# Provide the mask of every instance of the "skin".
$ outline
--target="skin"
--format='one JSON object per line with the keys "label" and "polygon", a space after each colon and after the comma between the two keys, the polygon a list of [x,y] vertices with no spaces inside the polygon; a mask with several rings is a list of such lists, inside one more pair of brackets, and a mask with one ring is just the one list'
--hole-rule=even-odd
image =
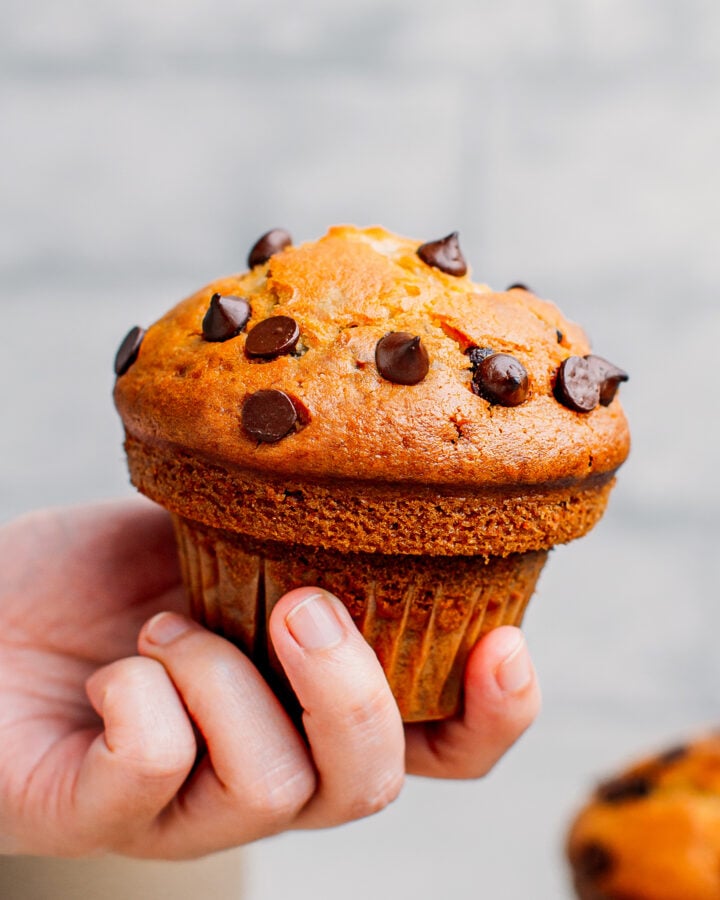
{"label": "skin", "polygon": [[140,498],[90,506],[34,512],[0,529],[0,853],[81,856],[113,851],[136,857],[175,859],[195,857],[290,829],[319,828],[347,822],[380,811],[398,796],[406,774],[445,778],[476,778],[485,775],[535,718],[539,707],[539,687],[521,633],[505,626],[490,633],[474,648],[465,676],[466,701],[463,718],[442,723],[403,725],[378,661],[337,599],[314,587],[301,587],[285,595],[274,609],[269,626],[275,649],[303,709],[303,737],[247,657],[237,647],[188,620],[169,518],[164,511]]}

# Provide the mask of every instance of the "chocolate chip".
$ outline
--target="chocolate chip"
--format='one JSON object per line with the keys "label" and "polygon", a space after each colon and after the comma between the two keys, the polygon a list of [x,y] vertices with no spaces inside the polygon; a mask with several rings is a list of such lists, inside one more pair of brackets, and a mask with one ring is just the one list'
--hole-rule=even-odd
{"label": "chocolate chip", "polygon": [[556,335],[557,343],[562,343],[564,339],[564,335],[562,331],[558,329],[556,329]]}
{"label": "chocolate chip", "polygon": [[597,406],[600,398],[600,386],[594,368],[583,357],[571,356],[563,361],[558,370],[555,385],[555,396],[560,403],[577,412],[589,412]]}
{"label": "chocolate chip", "polygon": [[225,296],[215,293],[211,299],[210,305],[203,319],[202,325],[203,337],[209,342],[221,342],[233,338],[243,330],[249,319],[251,312],[250,304],[245,298],[233,296]]}
{"label": "chocolate chip", "polygon": [[531,289],[526,285],[522,283],[513,283],[506,288],[506,291],[516,290],[520,290],[532,293]]}
{"label": "chocolate chip", "polygon": [[262,235],[256,242],[251,249],[248,258],[248,264],[251,269],[256,266],[267,262],[274,255],[292,244],[292,239],[289,233],[285,229],[277,228],[269,231]]}
{"label": "chocolate chip", "polygon": [[602,406],[609,406],[614,398],[620,383],[628,381],[629,375],[623,370],[601,357],[590,354],[584,357],[594,374],[600,386],[599,401]]}
{"label": "chocolate chip", "polygon": [[619,803],[627,800],[638,799],[648,796],[653,791],[653,786],[649,778],[639,775],[634,775],[616,778],[603,783],[597,788],[597,796],[600,801],[608,803]]}
{"label": "chocolate chip", "polygon": [[441,239],[425,243],[418,248],[417,253],[421,260],[428,265],[439,269],[447,274],[458,276],[464,276],[467,271],[467,265],[459,246],[458,232],[454,232]]}
{"label": "chocolate chip", "polygon": [[299,338],[299,327],[292,317],[282,316],[272,316],[258,323],[248,334],[245,349],[248,356],[270,359],[289,353],[293,350]]}
{"label": "chocolate chip", "polygon": [[480,362],[473,376],[472,385],[474,392],[494,404],[511,407],[521,404],[527,397],[529,386],[528,375],[523,365],[513,356],[502,353],[493,353]]}
{"label": "chocolate chip", "polygon": [[269,443],[275,443],[287,435],[293,428],[297,420],[297,412],[291,399],[284,392],[273,389],[264,389],[251,394],[245,399],[242,409],[242,425],[247,434],[260,442]]}
{"label": "chocolate chip", "polygon": [[609,873],[614,865],[613,856],[605,846],[595,841],[591,841],[582,845],[577,851],[572,854],[572,862],[578,877],[589,880],[595,880]]}
{"label": "chocolate chip", "polygon": [[469,359],[472,367],[472,371],[475,372],[480,363],[489,356],[493,355],[496,351],[488,347],[472,347],[465,351]]}
{"label": "chocolate chip", "polygon": [[120,345],[116,354],[114,362],[114,370],[116,375],[120,376],[126,373],[131,366],[137,359],[141,344],[145,335],[145,330],[138,326],[134,326],[127,334]]}
{"label": "chocolate chip", "polygon": [[393,383],[405,385],[413,385],[423,381],[429,369],[429,359],[427,351],[421,341],[420,337],[404,332],[390,332],[378,341],[375,352],[375,359],[378,370],[383,377]]}
{"label": "chocolate chip", "polygon": [[689,747],[686,745],[678,745],[665,751],[657,757],[657,761],[662,765],[668,765],[677,761],[685,757],[689,752]]}

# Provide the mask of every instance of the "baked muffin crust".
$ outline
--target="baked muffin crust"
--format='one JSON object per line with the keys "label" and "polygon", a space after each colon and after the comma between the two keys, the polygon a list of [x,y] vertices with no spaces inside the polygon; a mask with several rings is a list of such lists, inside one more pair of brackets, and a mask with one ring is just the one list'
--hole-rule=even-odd
{"label": "baked muffin crust", "polygon": [[[591,346],[581,328],[565,319],[554,305],[521,288],[499,293],[425,263],[418,255],[419,243],[376,228],[334,227],[319,241],[285,248],[249,272],[215,281],[175,307],[146,332],[134,362],[116,381],[115,402],[125,424],[131,476],[139,488],[174,511],[211,525],[278,540],[294,540],[333,548],[388,552],[500,554],[547,547],[583,534],[601,516],[614,473],[629,453],[629,432],[618,398],[583,414],[566,407],[553,394],[558,368],[567,357],[589,355]],[[473,369],[466,351],[482,346],[516,358],[527,372],[527,398],[513,407],[492,403],[472,390]],[[427,374],[416,384],[396,384],[379,374],[376,359],[377,343],[392,331],[419,337],[430,361]],[[243,404],[258,391],[278,391],[290,398],[298,414],[292,429],[275,441],[254,440],[242,426]],[[203,336],[203,320],[215,294],[246,298],[252,311],[245,330],[227,341],[208,341]],[[298,323],[299,337],[290,350],[268,358],[247,355],[246,344],[254,329],[271,317],[288,317]],[[408,521],[422,509],[424,534],[408,537]],[[228,488],[226,503],[218,495],[218,473]]]}
{"label": "baked muffin crust", "polygon": [[639,761],[599,786],[591,799],[575,818],[568,836],[567,851],[578,897],[587,900],[712,900],[720,895],[720,738],[715,733]]}

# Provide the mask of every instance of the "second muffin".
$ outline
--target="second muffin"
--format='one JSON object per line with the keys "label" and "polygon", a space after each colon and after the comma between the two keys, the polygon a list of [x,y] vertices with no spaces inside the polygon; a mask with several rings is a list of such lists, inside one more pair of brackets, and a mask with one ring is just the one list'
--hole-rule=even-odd
{"label": "second muffin", "polygon": [[577,896],[583,900],[717,900],[720,894],[720,736],[710,734],[640,760],[601,784],[575,818],[568,835],[567,850]]}

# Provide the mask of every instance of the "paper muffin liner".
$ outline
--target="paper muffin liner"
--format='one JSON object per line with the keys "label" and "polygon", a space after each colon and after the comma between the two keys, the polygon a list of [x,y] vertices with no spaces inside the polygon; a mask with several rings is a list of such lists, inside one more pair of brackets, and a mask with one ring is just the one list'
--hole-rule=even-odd
{"label": "paper muffin liner", "polygon": [[274,685],[288,685],[268,637],[267,621],[276,602],[290,589],[305,585],[323,587],[341,599],[381,663],[404,721],[426,721],[454,716],[461,708],[463,673],[470,650],[482,635],[501,625],[519,625],[547,555],[547,551],[517,553],[504,557],[422,556],[359,553],[347,554],[296,545],[262,542],[173,515],[184,582],[189,593],[192,617],[240,646]]}

